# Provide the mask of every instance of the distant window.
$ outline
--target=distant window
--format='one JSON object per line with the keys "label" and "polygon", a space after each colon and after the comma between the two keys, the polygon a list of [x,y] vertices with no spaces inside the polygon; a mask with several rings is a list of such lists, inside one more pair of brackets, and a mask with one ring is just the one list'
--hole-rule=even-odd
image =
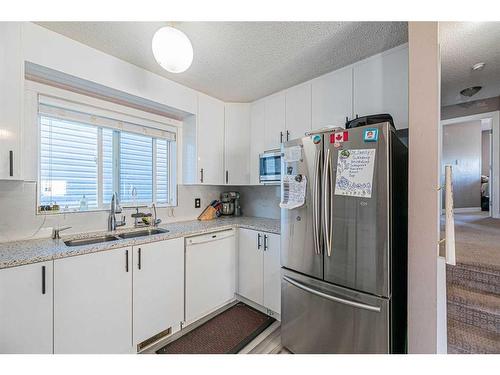
{"label": "distant window", "polygon": [[175,133],[156,129],[149,129],[139,124],[127,123],[125,127],[122,122],[108,118],[100,118],[96,115],[53,106],[40,102],[39,107],[40,138],[39,193],[39,206],[42,211],[48,206],[58,205],[61,210],[77,211],[82,210],[102,209],[108,207],[114,191],[118,193],[122,204],[127,205],[152,204],[174,205],[175,200],[172,177],[176,174],[170,169],[176,164],[171,162],[174,155]]}

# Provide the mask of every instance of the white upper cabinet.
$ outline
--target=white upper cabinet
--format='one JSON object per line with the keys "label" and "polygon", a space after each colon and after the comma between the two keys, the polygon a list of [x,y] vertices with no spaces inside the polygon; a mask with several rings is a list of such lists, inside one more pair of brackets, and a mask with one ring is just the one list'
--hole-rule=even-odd
{"label": "white upper cabinet", "polygon": [[373,114],[387,113],[392,115],[396,129],[408,128],[408,46],[396,48],[383,54],[372,57],[354,66],[354,115],[363,116]]}
{"label": "white upper cabinet", "polygon": [[197,125],[197,150],[198,166],[197,170],[198,178],[197,183],[213,185],[219,185],[224,183],[224,103],[218,100],[203,94],[199,94]]}
{"label": "white upper cabinet", "polygon": [[251,104],[250,111],[250,158],[249,162],[250,168],[250,184],[259,184],[259,155],[266,149],[265,138],[265,129],[266,109],[265,100],[260,100]]}
{"label": "white upper cabinet", "polygon": [[265,98],[265,150],[270,150],[279,148],[282,142],[286,141],[285,111],[285,92],[281,92],[279,93]]}
{"label": "white upper cabinet", "polygon": [[302,85],[296,86],[286,90],[285,116],[286,120],[286,135],[284,138],[286,141],[303,137],[305,133],[311,130],[311,83],[307,83]]}
{"label": "white upper cabinet", "polygon": [[18,353],[37,354],[50,354],[53,350],[53,271],[53,262],[49,261],[0,270],[0,354]]}
{"label": "white upper cabinet", "polygon": [[225,170],[224,183],[231,185],[244,185],[250,183],[249,163],[250,147],[250,104],[236,103],[226,103],[225,108]]}
{"label": "white upper cabinet", "polygon": [[21,156],[20,143],[22,118],[23,88],[24,72],[22,54],[21,27],[21,23],[17,22],[1,22],[0,27],[0,137],[0,179],[17,180],[21,179]]}
{"label": "white upper cabinet", "polygon": [[314,130],[329,126],[336,126],[345,127],[346,117],[351,118],[353,113],[352,108],[352,67],[348,67],[330,73],[313,80],[312,83],[312,129]]}

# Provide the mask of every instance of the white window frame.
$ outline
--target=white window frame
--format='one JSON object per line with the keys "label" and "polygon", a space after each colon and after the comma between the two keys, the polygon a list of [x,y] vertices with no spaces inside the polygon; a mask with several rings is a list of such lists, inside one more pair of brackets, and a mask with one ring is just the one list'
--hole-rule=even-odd
{"label": "white window frame", "polygon": [[[51,86],[32,81],[25,80],[25,123],[28,129],[34,130],[36,127],[36,147],[29,154],[30,160],[34,155],[36,159],[25,162],[25,168],[35,170],[37,183],[36,204],[35,210],[37,214],[60,214],[103,211],[110,209],[103,204],[102,186],[102,137],[98,137],[98,207],[83,211],[74,210],[64,211],[62,206],[58,212],[39,212],[40,200],[40,128],[38,108],[40,95],[53,98],[56,102],[60,100],[72,103],[76,109],[80,106],[84,108],[92,107],[92,114],[108,117],[120,121],[131,123],[153,130],[167,131],[175,135],[175,140],[170,142],[169,159],[169,203],[156,204],[160,207],[176,207],[178,203],[177,190],[178,176],[182,175],[180,169],[182,164],[180,159],[179,150],[182,150],[181,139],[181,133],[182,121],[148,112],[123,105]],[[153,149],[153,202],[138,202],[138,204],[151,204],[156,202],[156,185],[155,181],[156,169],[156,155]],[[132,207],[127,202],[123,207]],[[95,124],[99,128],[106,127]],[[153,134],[146,135],[156,138]],[[139,119],[141,123],[137,124]]]}

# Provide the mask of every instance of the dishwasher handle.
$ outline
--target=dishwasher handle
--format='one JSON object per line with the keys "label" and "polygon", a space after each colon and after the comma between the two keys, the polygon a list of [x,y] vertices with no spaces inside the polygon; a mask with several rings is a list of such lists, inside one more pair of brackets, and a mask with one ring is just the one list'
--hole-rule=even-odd
{"label": "dishwasher handle", "polygon": [[234,231],[232,230],[227,230],[225,231],[215,232],[203,235],[196,236],[192,237],[186,239],[186,244],[189,245],[195,245],[224,239],[234,237]]}

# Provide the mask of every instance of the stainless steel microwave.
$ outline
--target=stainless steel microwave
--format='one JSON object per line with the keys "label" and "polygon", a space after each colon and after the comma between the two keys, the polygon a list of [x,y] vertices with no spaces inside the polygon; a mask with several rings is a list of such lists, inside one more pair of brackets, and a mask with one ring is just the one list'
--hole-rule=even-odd
{"label": "stainless steel microwave", "polygon": [[266,151],[258,156],[260,157],[259,166],[260,171],[259,178],[259,183],[279,183],[281,176],[281,150],[272,150],[270,151]]}

